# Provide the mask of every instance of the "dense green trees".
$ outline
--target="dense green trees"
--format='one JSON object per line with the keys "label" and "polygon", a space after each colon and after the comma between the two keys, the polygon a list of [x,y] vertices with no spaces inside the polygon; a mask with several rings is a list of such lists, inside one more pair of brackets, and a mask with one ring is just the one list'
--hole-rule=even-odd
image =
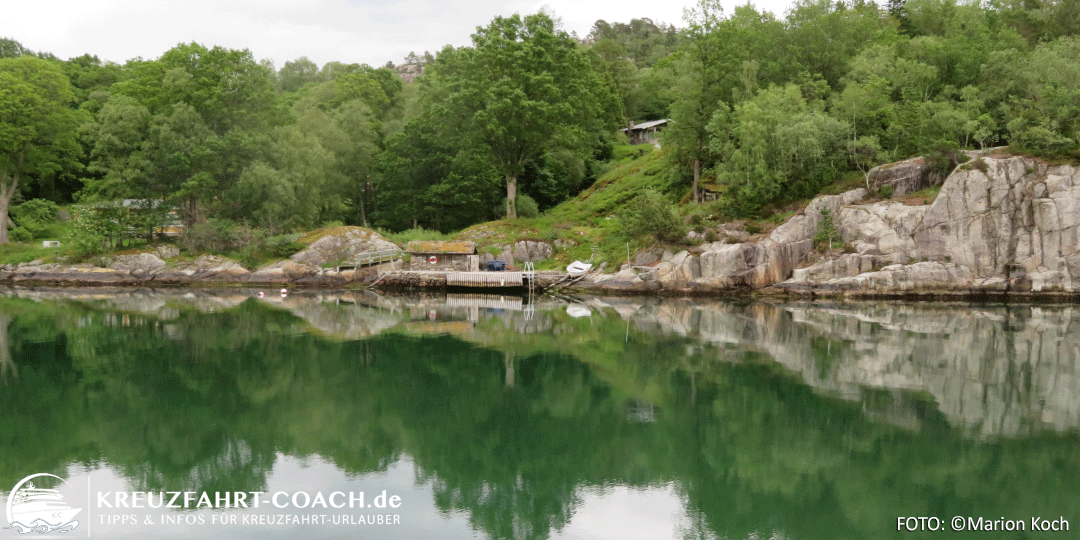
{"label": "dense green trees", "polygon": [[459,135],[456,142],[458,147],[475,146],[480,147],[506,185],[506,217],[517,218],[516,199],[519,179],[528,166],[552,151],[562,149],[588,154],[596,133],[613,129],[615,117],[603,110],[607,88],[600,80],[585,54],[565,32],[557,31],[551,17],[541,14],[496,18],[489,27],[479,29],[473,37],[474,48],[443,52],[456,57],[451,61],[437,62],[431,67],[432,75],[445,91],[421,96],[443,101],[436,113],[445,121],[457,120]]}
{"label": "dense green trees", "polygon": [[[701,182],[723,193],[718,209],[734,217],[764,214],[792,199],[806,197],[845,173],[912,156],[1007,144],[1030,153],[1066,158],[1080,155],[1077,55],[1076,1],[965,3],[949,0],[892,1],[886,9],[865,0],[800,0],[781,18],[746,4],[727,14],[715,0],[700,0],[687,11],[683,29],[641,18],[624,23],[597,20],[587,38],[578,42],[545,13],[497,18],[477,31],[470,46],[410,58],[410,84],[392,68],[331,61],[321,66],[302,56],[277,69],[246,51],[181,43],[154,60],[134,59],[118,66],[88,54],[65,61],[27,49],[13,39],[0,39],[0,57],[4,58],[0,134],[5,139],[2,160],[7,205],[34,198],[95,204],[122,199],[154,201],[145,215],[158,225],[175,206],[188,226],[211,219],[279,232],[337,222],[399,229],[418,226],[448,231],[498,217],[517,215],[516,195],[527,194],[543,211],[573,196],[599,175],[619,128],[633,122],[669,118],[663,137],[675,199],[699,200]],[[37,125],[29,123],[25,110],[37,110]]]}
{"label": "dense green trees", "polygon": [[8,243],[8,211],[13,198],[22,186],[30,182],[53,178],[63,168],[72,164],[80,152],[74,133],[81,116],[69,106],[75,100],[70,83],[58,65],[29,55],[0,59],[0,244]]}

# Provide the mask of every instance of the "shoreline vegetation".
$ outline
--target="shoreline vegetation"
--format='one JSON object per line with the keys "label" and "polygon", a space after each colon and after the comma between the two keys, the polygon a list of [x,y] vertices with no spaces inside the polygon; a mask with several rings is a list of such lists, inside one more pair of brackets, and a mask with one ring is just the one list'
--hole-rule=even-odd
{"label": "shoreline vegetation", "polygon": [[476,29],[470,46],[409,55],[399,66],[332,62],[319,66],[304,56],[279,67],[246,51],[193,43],[176,45],[157,58],[111,63],[90,54],[65,60],[0,38],[0,98],[0,285],[44,285],[361,287],[370,284],[442,288],[438,279],[379,279],[392,266],[362,267],[357,254],[402,249],[411,241],[474,242],[482,261],[503,260],[509,268],[560,271],[575,261],[589,261],[595,270],[571,289],[591,294],[756,295],[897,298],[1075,298],[1080,288],[1080,151],[1080,20],[1069,2],[971,4],[947,0],[902,0],[883,6],[860,0],[802,0],[781,16],[746,5],[727,13],[716,0],[698,0],[676,25],[642,19],[621,23],[598,20],[586,37],[568,34],[550,12],[499,17]]}
{"label": "shoreline vegetation", "polygon": [[[969,155],[978,165],[958,165],[939,187],[920,188],[927,175],[925,162],[889,164],[870,172],[877,191],[900,192],[892,197],[868,197],[865,187],[818,197],[767,232],[748,233],[753,223],[729,230],[723,241],[706,242],[692,230],[678,243],[656,242],[628,253],[623,264],[603,274],[606,264],[561,291],[574,294],[688,296],[745,296],[760,297],[1051,302],[1080,300],[1080,289],[1072,278],[1079,263],[1080,219],[1067,218],[1080,187],[1080,170],[994,149]],[[430,289],[447,290],[446,274],[408,271],[407,256],[363,268],[350,262],[368,252],[398,249],[419,230],[393,241],[372,230],[354,226],[315,230],[283,243],[278,249],[298,251],[280,259],[245,251],[249,261],[262,261],[253,267],[222,255],[183,256],[179,245],[158,242],[98,256],[87,262],[67,265],[60,256],[23,263],[0,265],[0,283],[9,286],[241,287]],[[535,281],[540,292],[561,283],[564,274],[557,270],[582,246],[572,238],[586,230],[527,229],[528,241],[508,227],[498,228],[486,224],[452,238],[476,243],[480,260],[504,260],[515,270],[529,261],[541,267]],[[454,289],[482,294],[489,289]],[[552,231],[571,234],[550,237]]]}

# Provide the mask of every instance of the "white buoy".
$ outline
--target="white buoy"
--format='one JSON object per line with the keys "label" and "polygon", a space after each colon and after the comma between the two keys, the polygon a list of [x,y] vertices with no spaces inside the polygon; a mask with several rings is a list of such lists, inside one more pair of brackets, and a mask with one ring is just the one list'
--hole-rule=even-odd
{"label": "white buoy", "polygon": [[258,296],[261,298],[265,297],[264,296],[264,292],[260,291],[259,290]]}
{"label": "white buoy", "polygon": [[286,288],[282,288],[280,293],[283,298],[287,296],[287,290]]}

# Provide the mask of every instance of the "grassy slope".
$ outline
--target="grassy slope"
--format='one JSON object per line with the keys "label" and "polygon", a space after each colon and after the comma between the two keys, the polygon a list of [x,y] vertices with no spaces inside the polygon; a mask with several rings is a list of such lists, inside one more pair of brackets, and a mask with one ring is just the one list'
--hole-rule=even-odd
{"label": "grassy slope", "polygon": [[[537,264],[540,269],[560,269],[575,260],[599,262],[608,261],[608,270],[626,261],[627,239],[621,232],[618,214],[640,192],[649,188],[664,192],[670,190],[664,153],[649,146],[621,146],[616,148],[616,157],[611,164],[612,168],[582,193],[533,219],[501,220],[477,224],[456,234],[453,238],[476,241],[480,251],[496,254],[501,246],[523,240],[542,241],[568,247],[557,247],[555,257]],[[643,246],[634,240],[630,240],[631,252]]]}

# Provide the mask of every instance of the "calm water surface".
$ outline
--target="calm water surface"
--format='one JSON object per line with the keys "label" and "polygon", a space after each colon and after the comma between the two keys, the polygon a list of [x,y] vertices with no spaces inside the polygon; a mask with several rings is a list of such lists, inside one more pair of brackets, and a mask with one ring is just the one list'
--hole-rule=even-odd
{"label": "calm water surface", "polygon": [[[381,538],[697,539],[1077,538],[1080,522],[1080,311],[1072,307],[951,304],[798,304],[629,299],[525,302],[513,297],[382,297],[368,293],[306,293],[258,299],[254,291],[199,292],[5,291],[0,303],[0,503],[28,474],[51,473],[68,480],[69,497],[86,505],[71,536],[103,538]],[[364,493],[366,505],[384,493],[400,502],[397,508],[345,508],[149,509],[102,508],[122,492],[286,493],[285,497]],[[896,531],[898,516],[935,516],[947,530],[953,516],[1024,521],[1026,532]],[[1070,533],[1032,532],[1032,517],[1069,520]],[[307,517],[323,523],[276,522]],[[12,529],[0,530],[0,538],[19,537]],[[371,524],[382,514],[391,524]]]}

